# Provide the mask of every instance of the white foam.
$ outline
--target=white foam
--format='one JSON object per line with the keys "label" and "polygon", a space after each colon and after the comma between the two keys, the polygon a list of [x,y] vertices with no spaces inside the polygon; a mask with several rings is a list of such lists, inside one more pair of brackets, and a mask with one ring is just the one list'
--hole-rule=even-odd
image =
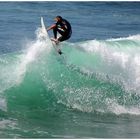
{"label": "white foam", "polygon": [[107,106],[107,110],[105,111],[109,110],[108,111],[117,115],[124,114],[139,115],[140,115],[140,108],[134,107],[133,106],[129,107],[125,106],[125,104],[123,105],[119,105],[116,100],[117,99],[112,99],[106,98],[106,101],[105,102]]}
{"label": "white foam", "polygon": [[22,81],[22,77],[23,78],[26,71],[26,69],[28,65],[29,64],[36,60],[41,54],[42,52],[46,51],[46,54],[49,53],[52,45],[48,36],[45,35],[44,37],[44,35],[41,31],[40,27],[36,32],[37,37],[36,41],[30,42],[26,45],[30,46],[26,48],[28,48],[26,53],[24,54],[26,55],[23,55],[20,61],[21,62],[19,66],[18,65],[16,70],[17,74],[17,83],[20,83]]}
{"label": "white foam", "polygon": [[6,99],[5,99],[1,97],[0,100],[0,110],[7,111],[7,104]]}
{"label": "white foam", "polygon": [[130,35],[129,37],[125,37],[115,38],[107,39],[107,41],[114,41],[127,40],[136,40],[140,41],[140,35],[139,34],[137,35]]}
{"label": "white foam", "polygon": [[[124,40],[126,41],[126,45],[124,42],[122,44],[117,42],[113,42],[109,43],[105,41],[101,41],[93,40],[84,42],[79,45],[82,48],[87,52],[90,53],[92,53],[92,55],[98,55],[99,59],[100,58],[98,63],[101,64],[98,66],[100,66],[97,70],[98,73],[102,73],[105,75],[110,75],[116,77],[117,75],[121,75],[124,83],[125,88],[127,91],[132,89],[140,93],[140,56],[140,43],[134,41],[136,40],[140,41],[140,35],[133,35],[135,36],[131,36],[124,38],[112,39],[109,41]],[[127,42],[128,40],[132,40],[132,42]],[[93,66],[93,71],[95,71],[94,67]]]}
{"label": "white foam", "polygon": [[25,51],[16,55],[15,54],[11,55],[13,54],[4,55],[0,57],[0,62],[2,66],[2,67],[0,70],[1,74],[2,73],[0,77],[0,93],[4,93],[5,90],[13,86],[21,83],[27,70],[28,65],[38,59],[41,55],[41,54],[45,52],[46,54],[50,52],[51,48],[52,48],[50,40],[47,35],[47,37],[45,37],[42,33],[40,27],[36,32],[36,36],[37,36],[35,40],[27,42],[27,40],[26,39],[26,44],[24,44]]}
{"label": "white foam", "polygon": [[4,129],[8,127],[13,129],[17,128],[16,125],[17,125],[15,120],[2,119],[4,120],[0,120],[0,129]]}

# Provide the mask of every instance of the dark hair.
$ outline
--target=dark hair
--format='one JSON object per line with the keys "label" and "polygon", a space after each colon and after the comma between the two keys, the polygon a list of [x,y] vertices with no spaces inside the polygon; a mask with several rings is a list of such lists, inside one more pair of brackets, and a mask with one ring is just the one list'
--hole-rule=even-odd
{"label": "dark hair", "polygon": [[56,16],[56,18],[60,18],[58,19],[62,20],[62,17],[60,16]]}

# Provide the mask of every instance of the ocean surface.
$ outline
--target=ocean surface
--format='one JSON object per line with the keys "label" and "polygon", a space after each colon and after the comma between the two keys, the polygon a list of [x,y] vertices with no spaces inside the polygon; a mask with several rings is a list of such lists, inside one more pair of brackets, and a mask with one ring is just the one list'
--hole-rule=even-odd
{"label": "ocean surface", "polygon": [[[0,2],[0,138],[89,138],[140,138],[140,2],[51,2],[47,2]],[[59,45],[63,52],[62,56],[58,55],[50,42],[48,38],[41,39],[40,27],[40,17],[43,16],[46,27],[50,26],[54,21],[54,17],[60,15],[71,23],[73,32],[72,37]],[[49,31],[49,37],[53,36],[52,31]]]}

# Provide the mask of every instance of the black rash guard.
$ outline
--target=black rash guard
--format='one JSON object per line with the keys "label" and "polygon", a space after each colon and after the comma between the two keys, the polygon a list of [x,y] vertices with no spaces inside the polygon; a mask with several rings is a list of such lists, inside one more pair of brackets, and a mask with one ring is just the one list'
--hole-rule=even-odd
{"label": "black rash guard", "polygon": [[54,28],[54,37],[57,38],[57,30],[62,36],[58,38],[59,41],[63,41],[69,39],[71,37],[72,31],[70,23],[66,20],[64,19],[62,19],[62,20],[56,23],[54,24],[56,24],[56,28]]}

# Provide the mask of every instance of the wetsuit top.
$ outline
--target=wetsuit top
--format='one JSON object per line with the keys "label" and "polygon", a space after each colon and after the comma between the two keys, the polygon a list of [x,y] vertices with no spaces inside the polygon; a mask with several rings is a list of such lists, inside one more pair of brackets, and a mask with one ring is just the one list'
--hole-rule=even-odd
{"label": "wetsuit top", "polygon": [[58,29],[59,30],[60,30],[68,35],[68,34],[71,35],[72,31],[70,23],[68,21],[64,19],[61,20],[63,21],[58,21],[56,24],[56,25]]}

